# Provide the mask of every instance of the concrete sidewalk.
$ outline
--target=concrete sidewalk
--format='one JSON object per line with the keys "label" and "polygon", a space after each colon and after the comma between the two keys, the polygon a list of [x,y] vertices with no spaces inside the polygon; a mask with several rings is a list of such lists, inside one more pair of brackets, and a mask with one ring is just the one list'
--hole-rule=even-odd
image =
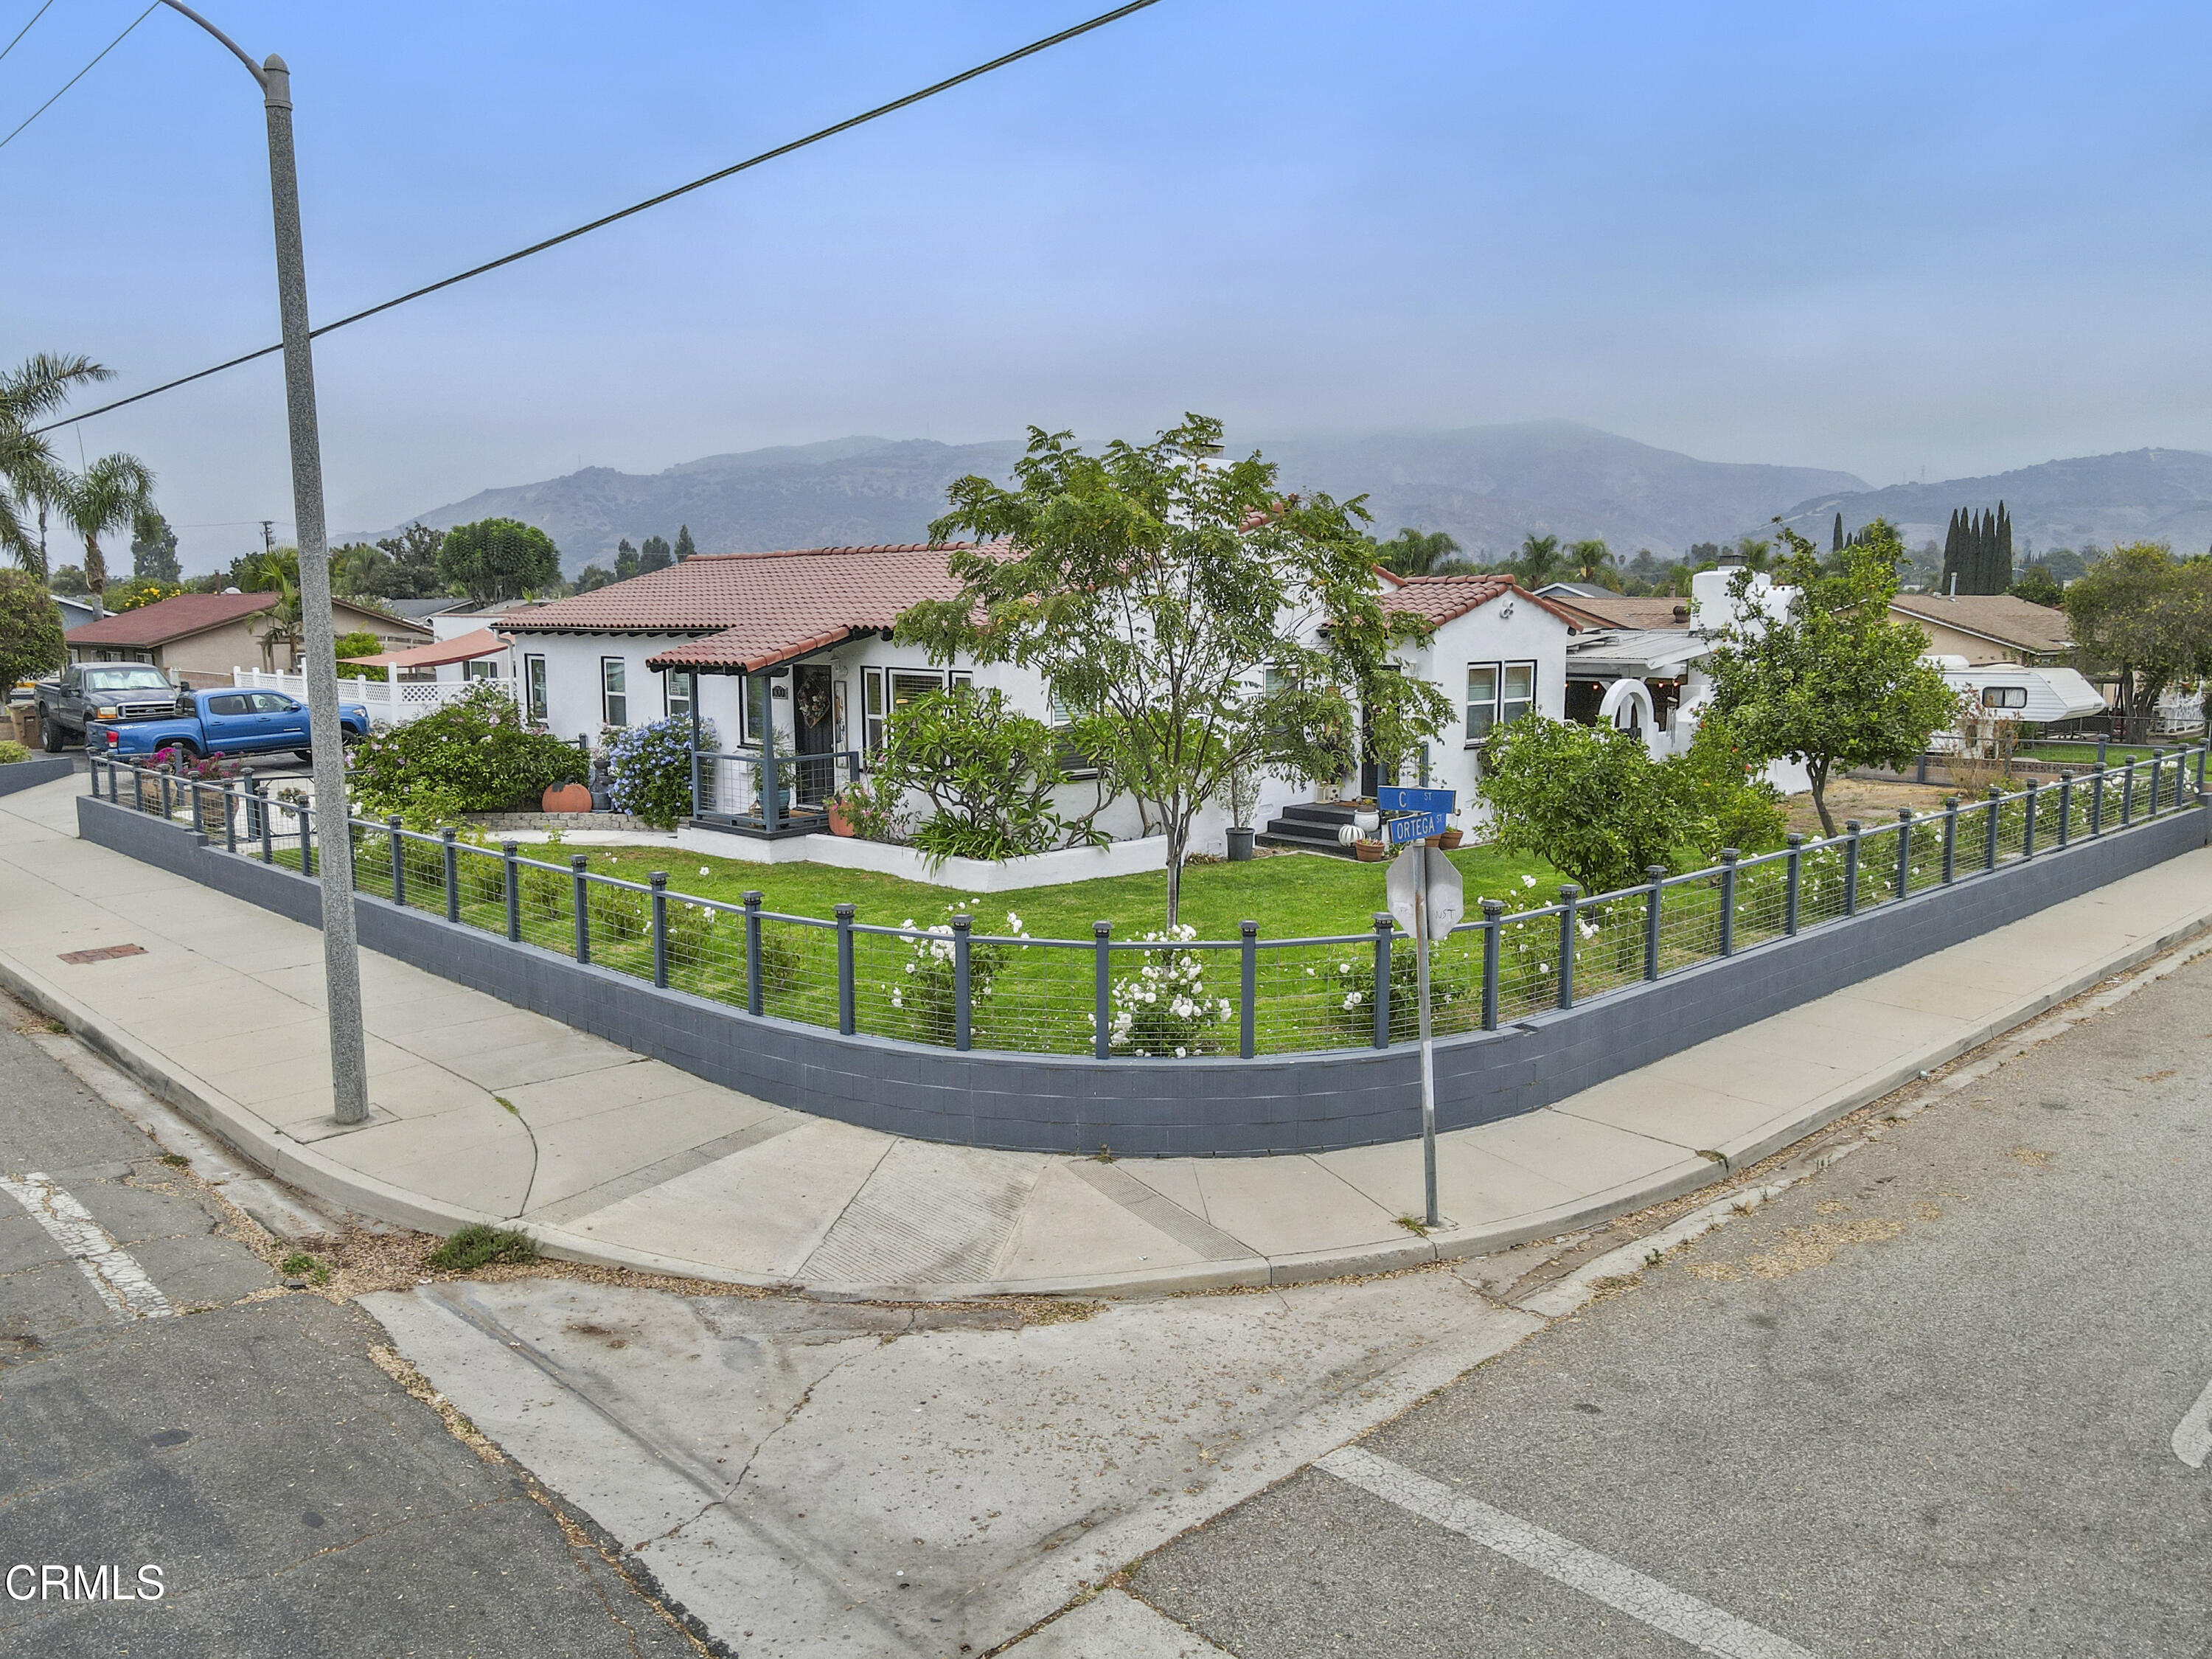
{"label": "concrete sidewalk", "polygon": [[[478,1219],[525,1224],[552,1254],[726,1281],[801,1285],[823,1295],[943,1297],[1008,1291],[1140,1293],[1371,1272],[1504,1248],[1673,1197],[1758,1158],[2212,922],[2212,848],[2203,849],[1525,1115],[1441,1137],[1438,1169],[1447,1230],[1425,1239],[1399,1224],[1423,1203],[1418,1142],[1301,1157],[1101,1161],[927,1145],[807,1116],[722,1088],[386,957],[364,953],[373,1121],[343,1132],[331,1122],[319,935],[313,930],[76,838],[74,780],[0,799],[0,982],[70,1026],[167,1098],[287,1181],[373,1217],[442,1232]],[[63,953],[123,944],[143,953],[71,964]]]}

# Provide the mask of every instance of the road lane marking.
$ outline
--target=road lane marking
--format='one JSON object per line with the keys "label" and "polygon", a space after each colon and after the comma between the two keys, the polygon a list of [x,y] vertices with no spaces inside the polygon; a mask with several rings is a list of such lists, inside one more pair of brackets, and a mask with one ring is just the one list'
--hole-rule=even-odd
{"label": "road lane marking", "polygon": [[137,1261],[123,1249],[81,1203],[43,1173],[33,1171],[19,1177],[0,1176],[0,1187],[15,1199],[79,1267],[111,1310],[124,1317],[155,1317],[173,1313],[168,1301]]}
{"label": "road lane marking", "polygon": [[2212,1451],[2212,1384],[2209,1384],[2172,1433],[2172,1444],[2176,1455],[2191,1468],[2202,1468]]}
{"label": "road lane marking", "polygon": [[1379,1455],[1348,1446],[1319,1459],[1316,1467],[1417,1516],[1471,1540],[1662,1632],[1725,1659],[1814,1659],[1806,1650],[1607,1558],[1464,1495]]}

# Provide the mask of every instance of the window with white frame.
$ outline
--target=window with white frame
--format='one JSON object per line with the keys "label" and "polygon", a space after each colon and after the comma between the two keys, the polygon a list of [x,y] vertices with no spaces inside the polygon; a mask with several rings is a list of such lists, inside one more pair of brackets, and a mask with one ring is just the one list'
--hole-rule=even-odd
{"label": "window with white frame", "polygon": [[769,722],[771,682],[763,675],[747,675],[741,680],[740,693],[739,744],[747,749],[757,749],[762,743]]}
{"label": "window with white frame", "polygon": [[1534,706],[1535,666],[1534,662],[1472,664],[1467,669],[1466,742],[1469,747],[1479,745],[1494,726],[1510,722],[1532,712]]}
{"label": "window with white frame", "polygon": [[1074,742],[1067,729],[1073,724],[1074,716],[1057,690],[1048,690],[1048,725],[1055,738],[1057,762],[1062,773],[1070,779],[1087,779],[1097,776],[1098,768],[1094,759]]}
{"label": "window with white frame", "polygon": [[663,673],[665,711],[668,717],[688,717],[692,712],[696,693],[696,676],[692,671],[672,670]]}
{"label": "window with white frame", "polygon": [[547,692],[546,659],[541,654],[529,654],[525,657],[525,675],[527,701],[527,719],[542,723],[547,717]]}
{"label": "window with white frame", "polygon": [[863,746],[866,754],[872,757],[881,752],[884,744],[887,709],[884,671],[878,667],[863,668]]}
{"label": "window with white frame", "polygon": [[616,656],[601,659],[601,670],[604,725],[614,727],[627,726],[626,659]]}

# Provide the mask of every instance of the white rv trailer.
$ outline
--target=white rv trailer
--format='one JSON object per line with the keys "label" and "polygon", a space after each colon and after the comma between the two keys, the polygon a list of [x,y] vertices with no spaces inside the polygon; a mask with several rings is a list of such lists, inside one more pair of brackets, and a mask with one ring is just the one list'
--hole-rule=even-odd
{"label": "white rv trailer", "polygon": [[1931,738],[1931,750],[1955,750],[1964,740],[1978,746],[1995,741],[2003,726],[2040,725],[2107,713],[2108,706],[2103,694],[2078,672],[2069,668],[1994,663],[1970,665],[1962,656],[1934,655],[1927,659],[1942,671],[1948,684],[1960,694],[1962,713],[1957,728]]}

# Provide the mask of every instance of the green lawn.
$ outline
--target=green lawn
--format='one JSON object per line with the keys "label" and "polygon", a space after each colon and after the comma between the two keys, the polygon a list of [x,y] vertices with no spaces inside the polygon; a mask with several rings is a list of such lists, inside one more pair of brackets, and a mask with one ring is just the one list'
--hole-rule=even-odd
{"label": "green lawn", "polygon": [[[755,888],[764,895],[764,909],[789,915],[830,918],[839,902],[854,903],[859,921],[881,926],[942,921],[948,905],[971,914],[979,933],[1002,931],[1006,911],[1015,912],[1031,937],[1089,939],[1096,921],[1110,921],[1116,938],[1135,938],[1165,925],[1164,872],[1097,879],[1000,895],[973,895],[896,878],[808,864],[769,866],[649,846],[586,848],[592,872],[642,881],[652,870],[666,870],[671,890],[733,903]],[[1185,868],[1180,917],[1204,939],[1234,939],[1242,920],[1256,921],[1262,938],[1305,937],[1368,932],[1384,902],[1385,866],[1313,854],[1282,854],[1241,863],[1206,863]],[[1482,896],[1505,899],[1516,907],[1554,897],[1563,878],[1541,859],[1470,847],[1450,854],[1465,879],[1470,915]],[[565,864],[568,850],[526,847],[523,854]]]}
{"label": "green lawn", "polygon": [[[2095,741],[2046,741],[2020,745],[2014,753],[2017,758],[2049,760],[2069,764],[2090,764],[2097,759]],[[2148,762],[2161,751],[2145,746],[2110,743],[2105,750],[2107,768],[2122,766],[2131,760]]]}

